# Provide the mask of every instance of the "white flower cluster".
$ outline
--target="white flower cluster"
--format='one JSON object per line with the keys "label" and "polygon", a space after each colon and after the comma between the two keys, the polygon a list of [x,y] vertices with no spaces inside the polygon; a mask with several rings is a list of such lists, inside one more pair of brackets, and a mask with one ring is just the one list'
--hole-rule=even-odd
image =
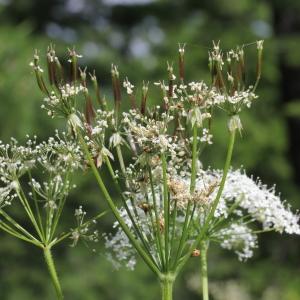
{"label": "white flower cluster", "polygon": [[91,135],[95,138],[99,139],[102,142],[100,143],[104,143],[105,135],[105,133],[110,123],[111,125],[114,121],[113,117],[114,115],[114,111],[106,111],[99,109],[96,112],[95,116],[95,120],[94,125],[90,125],[91,127]]}
{"label": "white flower cluster", "polygon": [[76,219],[77,226],[76,228],[71,230],[71,234],[70,238],[73,242],[72,243],[72,247],[76,246],[79,240],[79,239],[83,239],[84,241],[89,242],[97,243],[99,240],[99,234],[98,230],[93,230],[91,225],[95,225],[97,223],[95,219],[91,219],[90,221],[84,222],[86,215],[86,211],[83,210],[82,206],[78,206],[80,208],[76,209],[74,214]]}
{"label": "white flower cluster", "polygon": [[41,105],[41,108],[46,110],[49,116],[53,117],[56,116],[68,116],[76,111],[74,106],[76,102],[76,96],[82,93],[87,92],[87,88],[82,85],[65,84],[65,85],[60,87],[59,92],[53,91],[49,92],[48,96],[44,98],[44,104]]}
{"label": "white flower cluster", "polygon": [[[114,125],[114,111],[106,111],[98,109],[95,114],[95,119],[93,124],[85,124],[88,129],[88,135],[85,136],[85,140],[90,149],[93,156],[95,160],[97,168],[101,166],[107,157],[113,160],[114,158],[113,154],[109,150],[107,145],[106,147],[106,132],[110,126]],[[122,144],[123,140],[117,131],[116,133],[112,134],[109,141],[109,147],[114,147],[118,144]]]}
{"label": "white flower cluster", "polygon": [[244,261],[252,257],[254,253],[253,251],[257,246],[257,236],[250,228],[243,224],[239,224],[233,223],[227,228],[222,229],[216,234],[216,238],[219,239],[221,247],[225,249],[232,250],[237,254],[240,261]]}
{"label": "white flower cluster", "polygon": [[12,200],[17,197],[16,191],[19,189],[18,179],[28,171],[34,167],[38,153],[38,152],[35,146],[36,142],[35,137],[33,140],[29,138],[25,146],[19,145],[17,141],[12,138],[10,144],[3,144],[0,140],[0,182],[2,186],[0,188],[0,207],[6,206],[11,204]]}
{"label": "white flower cluster", "polygon": [[[221,198],[208,232],[212,241],[218,241],[223,248],[235,251],[240,260],[245,260],[253,256],[253,251],[257,246],[257,233],[273,230],[290,234],[300,234],[299,216],[291,212],[289,206],[285,205],[275,193],[274,188],[269,189],[259,181],[255,181],[240,170],[229,172]],[[207,215],[216,196],[222,175],[221,171],[208,169],[198,172],[195,192],[190,194],[190,177],[169,177],[168,186],[173,209],[175,201],[177,206],[176,234],[180,236],[188,202],[192,200],[195,207],[194,220],[195,228],[195,232],[190,232],[189,241],[195,240],[200,232]],[[106,236],[106,248],[113,250],[115,257],[109,256],[117,265],[121,262],[129,264],[131,269],[134,265],[134,251],[127,237],[118,226],[117,232]],[[130,194],[136,204],[138,211],[143,213],[138,216],[141,225],[148,240],[154,240],[153,232],[146,227],[152,214],[153,196],[146,183],[144,188]],[[163,218],[162,191],[159,180],[155,187],[155,196],[162,226],[164,222]],[[133,229],[130,219],[125,209],[121,209],[122,216],[132,231]],[[250,224],[256,221],[262,224],[262,230],[256,231],[251,228]],[[146,194],[148,199],[147,210],[140,204]],[[225,220],[224,225],[215,227],[216,222]],[[151,250],[155,254],[155,247]]]}
{"label": "white flower cluster", "polygon": [[[35,192],[39,197],[40,201],[45,202],[44,207],[53,210],[57,209],[58,205],[57,201],[62,201],[68,194],[71,188],[70,181],[63,178],[58,174],[49,177],[47,181],[40,182],[33,178],[30,180],[29,184]],[[29,196],[34,196],[31,192]],[[72,186],[75,187],[75,185]]]}
{"label": "white flower cluster", "polygon": [[[276,195],[274,187],[270,188],[263,184],[260,180],[256,181],[251,177],[248,177],[242,170],[237,170],[233,171],[230,171],[228,175],[222,197],[222,201],[226,201],[230,204],[234,201],[239,201],[239,208],[243,209],[256,220],[263,224],[263,229],[273,229],[281,233],[296,234],[300,234],[299,218],[299,214],[293,214],[290,209],[290,206],[281,201],[280,197]],[[227,214],[220,208],[216,214]],[[215,172],[217,177],[221,175],[219,172]]]}
{"label": "white flower cluster", "polygon": [[142,152],[156,154],[162,152],[160,151],[165,151],[169,153],[174,152],[177,146],[174,141],[174,137],[167,135],[167,124],[174,118],[166,114],[162,114],[162,120],[155,120],[142,115],[133,110],[128,113],[123,113],[124,118],[123,119],[124,129],[127,134],[133,138],[135,144]]}
{"label": "white flower cluster", "polygon": [[[136,263],[136,252],[129,240],[127,236],[124,232],[119,226],[117,222],[115,222],[112,228],[116,228],[116,232],[113,234],[104,234],[105,242],[105,248],[109,251],[107,251],[106,255],[108,259],[113,265],[118,270],[123,264],[130,270],[134,270]],[[123,208],[119,210],[119,211],[129,229],[133,231],[134,230],[133,225],[125,209]],[[130,211],[130,213],[133,213],[133,208],[129,202],[127,202],[128,208]],[[143,214],[139,214],[139,218],[144,218]],[[147,223],[139,222],[141,226]]]}
{"label": "white flower cluster", "polygon": [[75,170],[83,167],[84,161],[83,154],[79,145],[74,141],[70,140],[65,132],[63,132],[61,137],[57,131],[55,137],[50,137],[47,142],[43,142],[36,147],[39,153],[37,160],[40,165],[46,170],[51,173],[58,174],[67,172],[71,172]]}
{"label": "white flower cluster", "polygon": [[[52,201],[59,198],[69,190],[69,181],[62,181],[62,176],[83,166],[83,156],[79,147],[75,142],[71,141],[63,134],[64,138],[61,138],[57,132],[55,137],[51,137],[48,141],[40,144],[36,144],[36,138],[32,139],[28,139],[25,146],[20,146],[15,139],[12,139],[10,144],[4,144],[0,141],[0,207],[11,204],[12,200],[17,197],[17,192],[20,188],[19,183],[19,178],[29,172],[35,172],[37,168],[43,173],[47,173],[49,181],[44,182],[41,184],[35,179],[30,180],[30,184],[37,194],[38,194],[45,200]],[[50,202],[45,204],[55,208],[56,204],[54,202]]]}

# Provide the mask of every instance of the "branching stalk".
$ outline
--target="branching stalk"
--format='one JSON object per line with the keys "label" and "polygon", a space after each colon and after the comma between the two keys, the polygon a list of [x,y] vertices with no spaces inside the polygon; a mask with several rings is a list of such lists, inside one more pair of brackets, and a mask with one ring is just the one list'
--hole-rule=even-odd
{"label": "branching stalk", "polygon": [[160,282],[162,294],[162,300],[172,300],[173,298],[173,286],[175,279],[174,275],[172,274],[166,273],[168,274],[163,274],[161,277]]}

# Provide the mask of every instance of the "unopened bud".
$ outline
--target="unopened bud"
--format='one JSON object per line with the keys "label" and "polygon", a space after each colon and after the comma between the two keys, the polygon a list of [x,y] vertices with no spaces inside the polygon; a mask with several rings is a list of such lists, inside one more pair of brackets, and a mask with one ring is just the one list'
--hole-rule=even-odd
{"label": "unopened bud", "polygon": [[232,116],[231,116],[228,122],[228,128],[230,132],[235,132],[233,131],[239,130],[240,133],[243,128],[242,129],[242,125],[239,115],[234,115]]}
{"label": "unopened bud", "polygon": [[143,81],[142,94],[141,111],[142,114],[144,115],[146,111],[146,105],[148,94],[149,82],[146,83],[144,82]]}
{"label": "unopened bud", "polygon": [[77,78],[77,70],[78,66],[77,61],[78,63],[78,58],[83,57],[80,55],[76,53],[75,48],[71,49],[73,50],[68,49],[70,58],[69,59],[68,61],[71,63],[71,77],[73,82],[76,82]]}
{"label": "unopened bud", "polygon": [[184,71],[185,71],[184,68],[184,58],[185,48],[185,44],[181,45],[180,43],[179,46],[179,76],[181,81],[185,80],[184,79],[184,74],[185,76]]}
{"label": "unopened bud", "polygon": [[259,80],[261,76],[262,62],[263,43],[265,41],[261,40],[259,41],[257,41],[257,53],[258,51],[257,56],[258,54],[257,61],[257,80]]}

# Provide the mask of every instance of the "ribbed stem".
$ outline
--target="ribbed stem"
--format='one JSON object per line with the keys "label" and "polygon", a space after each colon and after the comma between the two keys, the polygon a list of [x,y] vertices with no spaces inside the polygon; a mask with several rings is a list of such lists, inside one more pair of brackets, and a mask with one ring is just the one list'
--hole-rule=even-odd
{"label": "ribbed stem", "polygon": [[173,298],[173,286],[175,279],[174,275],[170,274],[164,274],[160,280],[162,296],[162,300],[172,300]]}
{"label": "ribbed stem", "polygon": [[54,261],[51,253],[51,249],[49,247],[45,247],[44,250],[44,256],[52,282],[56,291],[57,297],[58,300],[62,300],[64,298],[58,277],[55,267]]}
{"label": "ribbed stem", "polygon": [[203,300],[209,300],[208,281],[207,261],[207,256],[208,244],[206,241],[202,241],[200,244],[200,250],[201,268],[201,277],[202,285],[201,283],[202,289],[202,294]]}

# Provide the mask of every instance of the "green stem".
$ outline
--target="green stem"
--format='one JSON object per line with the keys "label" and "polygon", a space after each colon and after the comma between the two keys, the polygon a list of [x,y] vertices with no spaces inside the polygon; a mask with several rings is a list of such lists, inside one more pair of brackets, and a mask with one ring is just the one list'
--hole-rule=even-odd
{"label": "green stem", "polygon": [[195,124],[193,128],[193,135],[192,154],[192,158],[191,175],[190,192],[193,193],[195,189],[196,180],[197,170],[197,157],[198,159],[197,150],[197,136],[198,134],[197,129],[197,125]]}
{"label": "green stem", "polygon": [[55,266],[51,252],[51,248],[50,248],[46,246],[43,251],[44,251],[44,256],[52,282],[56,291],[57,297],[58,300],[62,300],[64,298],[63,295],[59,280],[57,274],[55,267]]}
{"label": "green stem", "polygon": [[[39,226],[41,230],[42,235],[45,236],[44,233],[42,220],[40,211],[38,203],[37,196],[35,189],[32,187],[31,187],[34,203],[37,216]],[[32,176],[30,171],[28,171],[29,178],[31,183],[32,183]]]}
{"label": "green stem", "polygon": [[16,191],[19,199],[27,214],[35,229],[38,234],[38,235],[42,242],[43,240],[44,242],[44,237],[36,221],[33,213],[26,197],[24,192],[23,191],[19,182],[18,181],[19,188],[20,189]]}
{"label": "green stem", "polygon": [[146,237],[138,224],[140,221],[135,205],[135,204],[132,197],[130,197],[130,199],[133,209],[133,211],[137,220],[136,222],[127,204],[126,199],[123,194],[121,190],[113,169],[109,160],[108,157],[105,157],[105,161],[108,168],[110,174],[119,193],[125,209],[131,221],[135,231],[137,235],[140,239],[147,252],[147,253],[153,262],[154,263],[156,262],[155,261],[151,253],[150,246],[149,248],[149,243]]}
{"label": "green stem", "polygon": [[167,164],[166,159],[164,154],[162,153],[161,157],[162,161],[163,179],[163,193],[164,213],[164,224],[165,244],[165,257],[166,269],[168,269],[169,261],[169,225],[170,205],[168,193],[167,178]]}
{"label": "green stem", "polygon": [[[191,195],[194,192],[196,183],[197,167],[197,143],[198,129],[196,123],[193,128],[193,132],[192,151],[192,157],[191,174],[190,191]],[[176,255],[175,257],[174,266],[175,268],[179,257],[181,256],[185,243],[188,233],[188,229],[189,221],[191,221],[191,218],[193,214],[193,212],[191,216],[191,209],[192,205],[191,201],[189,201],[186,209],[186,213],[184,223],[180,240]]]}
{"label": "green stem", "polygon": [[225,163],[223,171],[223,175],[221,181],[218,191],[218,192],[214,201],[212,207],[205,223],[204,227],[208,227],[210,222],[214,215],[216,209],[219,203],[221,196],[223,192],[228,172],[230,168],[231,160],[234,146],[236,130],[230,132],[230,135],[228,149]]}
{"label": "green stem", "polygon": [[102,179],[95,165],[94,161],[84,140],[82,136],[79,134],[80,141],[87,159],[92,169],[94,175],[99,187],[103,194],[105,199],[114,215],[124,232],[127,236],[134,247],[145,262],[148,266],[156,275],[160,276],[160,271],[156,265],[155,265],[151,259],[138,242],[131,232],[119,213],[119,212],[108,192]]}
{"label": "green stem", "polygon": [[126,176],[126,169],[123,157],[122,151],[119,144],[118,146],[117,144],[116,149],[118,158],[121,170],[123,175],[125,179],[125,182],[126,188],[129,188],[129,184]]}
{"label": "green stem", "polygon": [[159,252],[162,264],[162,269],[165,270],[165,262],[163,253],[164,251],[162,244],[163,244],[161,231],[159,223],[159,219],[158,204],[156,200],[156,198],[153,180],[151,168],[149,166],[149,174],[151,189],[153,202],[153,206],[155,215],[156,226],[156,230],[158,238],[159,248]]}
{"label": "green stem", "polygon": [[200,249],[201,267],[201,272],[202,290],[202,294],[203,300],[209,300],[208,283],[207,261],[207,255],[208,245],[207,241],[202,241],[200,244]]}
{"label": "green stem", "polygon": [[174,275],[170,274],[165,274],[161,277],[160,281],[162,296],[162,300],[172,300],[173,298],[173,286],[175,279]]}
{"label": "green stem", "polygon": [[213,217],[218,204],[219,204],[220,199],[223,192],[228,172],[230,167],[233,150],[234,146],[236,130],[230,132],[230,135],[228,147],[226,159],[223,171],[223,175],[221,181],[218,191],[218,192],[214,201],[211,209],[208,215],[202,228],[200,233],[197,238],[191,246],[188,252],[182,258],[176,269],[176,272],[179,273],[182,268],[188,260],[190,256],[191,253],[203,239],[207,233],[211,220]]}

